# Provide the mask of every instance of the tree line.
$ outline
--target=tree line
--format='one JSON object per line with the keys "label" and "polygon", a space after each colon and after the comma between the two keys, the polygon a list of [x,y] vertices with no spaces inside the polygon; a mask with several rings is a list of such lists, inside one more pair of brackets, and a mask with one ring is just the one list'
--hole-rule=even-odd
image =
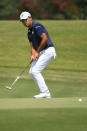
{"label": "tree line", "polygon": [[34,19],[87,19],[87,0],[0,0],[0,19],[17,19],[19,18],[19,14],[23,11],[29,11],[32,15]]}

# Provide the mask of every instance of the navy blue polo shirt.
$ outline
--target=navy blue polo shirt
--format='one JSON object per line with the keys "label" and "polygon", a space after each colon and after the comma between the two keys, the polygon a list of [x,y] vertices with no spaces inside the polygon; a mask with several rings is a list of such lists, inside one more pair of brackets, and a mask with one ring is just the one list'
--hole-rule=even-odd
{"label": "navy blue polo shirt", "polygon": [[33,21],[32,23],[32,27],[28,29],[28,38],[30,42],[32,42],[35,49],[36,50],[37,50],[41,42],[41,37],[39,36],[43,33],[47,33],[46,34],[48,38],[47,42],[45,46],[42,50],[47,48],[50,47],[54,47],[54,46],[51,40],[47,31],[43,25],[39,23]]}

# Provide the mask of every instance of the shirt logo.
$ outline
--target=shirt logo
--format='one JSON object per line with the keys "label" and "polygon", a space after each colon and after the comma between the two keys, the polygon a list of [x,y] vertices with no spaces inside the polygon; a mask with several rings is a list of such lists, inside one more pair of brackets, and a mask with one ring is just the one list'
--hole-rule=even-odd
{"label": "shirt logo", "polygon": [[29,33],[32,31],[28,30]]}
{"label": "shirt logo", "polygon": [[34,33],[34,31],[32,31],[32,36]]}

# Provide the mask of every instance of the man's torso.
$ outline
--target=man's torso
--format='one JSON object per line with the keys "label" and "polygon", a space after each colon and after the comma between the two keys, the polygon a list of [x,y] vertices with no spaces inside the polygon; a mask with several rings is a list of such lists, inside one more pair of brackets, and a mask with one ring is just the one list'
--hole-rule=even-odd
{"label": "man's torso", "polygon": [[39,36],[43,33],[45,33],[47,35],[48,39],[48,41],[46,43],[45,47],[42,49],[45,49],[49,47],[54,47],[54,46],[49,36],[47,31],[44,26],[39,23],[33,21],[32,23],[32,27],[28,29],[28,37],[29,41],[33,43],[34,48],[37,50],[41,42],[41,37]]}

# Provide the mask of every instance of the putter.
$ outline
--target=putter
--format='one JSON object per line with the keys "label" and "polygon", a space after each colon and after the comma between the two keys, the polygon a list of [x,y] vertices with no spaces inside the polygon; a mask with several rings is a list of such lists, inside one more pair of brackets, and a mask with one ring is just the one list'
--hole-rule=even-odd
{"label": "putter", "polygon": [[12,87],[22,75],[25,71],[30,65],[33,61],[32,59],[30,62],[24,69],[17,77],[10,86],[6,86],[4,87],[10,90],[12,89]]}

